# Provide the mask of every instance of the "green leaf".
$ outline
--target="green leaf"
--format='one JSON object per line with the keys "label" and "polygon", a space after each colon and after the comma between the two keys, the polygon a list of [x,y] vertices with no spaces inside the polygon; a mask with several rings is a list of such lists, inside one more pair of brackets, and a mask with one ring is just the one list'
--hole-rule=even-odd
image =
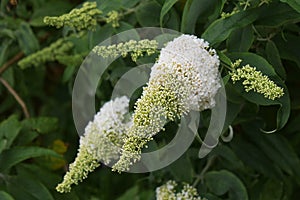
{"label": "green leaf", "polygon": [[40,4],[40,6],[35,8],[30,20],[29,23],[32,26],[40,27],[45,26],[47,26],[47,24],[45,24],[43,20],[45,16],[58,16],[68,12],[71,10],[72,6],[68,1],[59,1],[51,0],[42,3],[42,7]]}
{"label": "green leaf", "polygon": [[[271,140],[273,140],[273,142],[277,142],[279,139],[282,143],[285,139],[278,134],[272,134],[268,135],[264,134],[259,131],[259,125],[257,124],[249,123],[243,125],[243,129],[248,136],[250,141],[251,141],[259,147],[267,156],[274,163],[288,174],[290,175],[294,175],[292,171],[294,166],[298,168],[300,168],[300,163],[299,159],[291,149],[289,146],[286,146],[282,144],[276,145],[276,146],[272,144]],[[291,163],[289,163],[288,158],[292,158],[296,160],[295,161]]]}
{"label": "green leaf", "polygon": [[160,23],[160,14],[161,8],[159,4],[157,2],[153,1],[148,1],[150,2],[145,3],[138,7],[136,14],[137,19],[140,25],[146,27],[154,26],[158,26]]}
{"label": "green leaf", "polygon": [[290,7],[284,4],[280,3],[273,3],[269,5],[265,7],[265,8],[261,13],[259,18],[255,23],[255,25],[260,25],[272,27],[277,27],[285,24],[292,23],[296,23],[300,21],[300,17],[299,13],[298,13]]}
{"label": "green leaf", "polygon": [[220,171],[211,171],[206,174],[205,173],[204,179],[205,183],[209,189],[211,191],[215,194],[219,196],[223,195],[227,193],[228,193],[229,199],[232,200],[248,200],[248,196],[247,191],[244,185],[240,179],[237,176],[230,172],[226,170],[222,170]]}
{"label": "green leaf", "polygon": [[266,138],[270,144],[272,144],[278,154],[281,155],[282,159],[282,162],[284,162],[292,168],[294,175],[296,175],[298,178],[299,184],[300,180],[300,170],[299,172],[300,165],[300,161],[298,156],[295,152],[295,150],[291,147],[289,143],[283,136],[275,134],[268,135]]}
{"label": "green leaf", "polygon": [[246,27],[239,29],[233,31],[230,35],[227,41],[227,48],[229,52],[247,52],[250,48],[254,40],[254,36],[252,27],[250,26],[246,26]]}
{"label": "green leaf", "polygon": [[300,69],[300,59],[299,52],[300,40],[299,36],[296,36],[288,33],[284,35],[284,38],[280,36],[275,37],[274,40],[275,43],[278,48],[281,58],[285,59],[290,60],[296,63]]}
{"label": "green leaf", "polygon": [[39,134],[39,133],[35,131],[31,130],[24,130],[24,131],[22,130],[21,132],[15,140],[14,144],[18,146],[28,145],[31,142],[40,135]]}
{"label": "green leaf", "polygon": [[289,6],[290,6],[294,9],[299,13],[300,13],[300,4],[299,0],[279,0],[282,2],[289,4]]}
{"label": "green leaf", "polygon": [[36,37],[32,31],[28,23],[22,22],[19,27],[19,28],[15,33],[20,47],[23,52],[27,55],[31,54],[35,52],[39,49],[39,44]]}
{"label": "green leaf", "polygon": [[52,150],[44,148],[38,147],[15,147],[4,151],[3,151],[1,155],[0,156],[0,171],[4,171],[7,170],[17,164],[21,162],[30,158],[38,157],[43,156],[49,156],[62,157]]}
{"label": "green leaf", "polygon": [[0,140],[5,140],[6,146],[5,148],[9,148],[15,139],[18,135],[21,129],[21,125],[19,121],[18,120],[16,115],[12,115],[7,119],[1,122],[0,127]]}
{"label": "green leaf", "polygon": [[[96,0],[98,9],[100,9],[105,14],[113,10],[120,10],[120,9],[124,4],[121,2],[124,0]],[[132,1],[134,2],[130,2],[133,3],[135,2],[135,0]]]}
{"label": "green leaf", "polygon": [[77,68],[74,66],[67,66],[64,71],[62,79],[63,82],[65,83],[71,79],[75,73]]}
{"label": "green leaf", "polygon": [[264,182],[263,190],[261,192],[259,200],[281,200],[284,193],[283,188],[283,183],[279,181],[274,181],[276,180],[269,179],[265,184]]}
{"label": "green leaf", "polygon": [[[187,154],[185,154],[180,157],[180,158],[170,165],[169,164],[168,168],[170,171],[170,172],[176,181],[179,181],[192,182],[192,180],[195,175],[194,169],[190,159],[187,156]],[[186,169],[187,170],[182,170],[182,169]]]}
{"label": "green leaf", "polygon": [[266,47],[266,54],[267,58],[270,63],[274,68],[277,74],[284,80],[286,79],[286,72],[282,64],[280,57],[279,52],[277,48],[275,43],[271,40],[267,42]]}
{"label": "green leaf", "polygon": [[219,156],[221,158],[221,162],[220,162],[222,166],[224,166],[229,169],[243,169],[244,166],[240,159],[238,158],[233,150],[227,146],[223,145],[220,145],[218,146],[212,150],[211,154]]}
{"label": "green leaf", "polygon": [[235,87],[243,97],[251,102],[261,105],[279,105],[280,107],[277,112],[277,125],[276,130],[282,129],[287,122],[290,114],[290,100],[288,90],[284,83],[275,72],[273,67],[263,58],[253,53],[233,53],[228,56],[233,60],[242,59],[241,66],[248,64],[253,67],[260,71],[265,75],[266,75],[278,85],[284,89],[284,94],[281,98],[273,100],[268,99],[263,97],[263,95],[257,93],[252,91],[246,92],[242,86],[241,81],[234,84]]}
{"label": "green leaf", "polygon": [[2,66],[6,60],[7,58],[8,48],[12,42],[12,40],[8,39],[10,40],[5,39],[5,40],[0,43],[2,43],[0,47],[0,66]]}
{"label": "green leaf", "polygon": [[14,198],[9,194],[3,191],[0,191],[0,199],[3,200],[14,200]]}
{"label": "green leaf", "polygon": [[202,19],[201,21],[207,21],[208,16],[212,15],[212,14],[217,12],[218,13],[220,12],[225,2],[224,0],[220,1],[221,0],[188,0],[186,1],[182,17],[181,26],[181,32],[186,33],[194,34],[197,21],[197,20]]}
{"label": "green leaf", "polygon": [[33,179],[30,177],[17,176],[19,177],[12,178],[9,180],[8,185],[8,189],[12,195],[13,195],[16,200],[25,200],[23,199],[30,200],[54,200],[54,199],[48,189],[40,182],[35,179]]}
{"label": "green leaf", "polygon": [[165,0],[165,1],[162,7],[160,14],[160,25],[162,28],[163,24],[163,19],[164,17],[169,11],[178,0]]}
{"label": "green leaf", "polygon": [[223,19],[219,19],[213,22],[205,31],[202,35],[201,37],[207,41],[212,45],[215,45],[227,39],[232,31],[233,31],[239,28],[242,28],[250,24],[254,21],[259,17],[259,12],[260,12],[259,8],[257,9],[251,9],[244,11],[242,11],[227,18]]}
{"label": "green leaf", "polygon": [[139,191],[138,190],[138,186],[136,185],[126,191],[122,196],[117,199],[118,200],[127,200],[129,199],[134,200],[138,200],[139,198],[137,196]]}
{"label": "green leaf", "polygon": [[23,163],[21,164],[19,164],[16,168],[18,175],[20,175],[24,177],[26,176],[26,177],[40,181],[43,184],[48,188],[54,188],[61,179],[61,175],[59,175],[56,173],[52,171],[47,170],[44,166],[35,165],[31,164]]}
{"label": "green leaf", "polygon": [[256,145],[245,139],[242,136],[236,135],[230,143],[231,146],[233,150],[237,155],[243,162],[245,165],[255,170],[268,177],[275,178],[273,179],[283,178],[283,176],[282,172],[278,166],[273,164],[271,168],[269,164],[273,161],[258,147]]}
{"label": "green leaf", "polygon": [[44,134],[52,132],[56,130],[58,126],[58,119],[53,117],[40,117],[36,118],[32,118],[26,119],[22,121],[23,128],[36,131],[37,132],[41,134]]}

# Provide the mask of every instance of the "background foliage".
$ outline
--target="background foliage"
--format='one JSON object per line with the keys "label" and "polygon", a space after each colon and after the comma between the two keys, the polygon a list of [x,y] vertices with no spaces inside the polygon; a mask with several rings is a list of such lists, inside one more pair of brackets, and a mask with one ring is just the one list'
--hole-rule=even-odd
{"label": "background foliage", "polygon": [[[80,7],[83,2],[74,0],[65,1],[43,0],[2,0],[0,7],[0,121],[0,199],[6,200],[97,199],[155,199],[155,188],[170,179],[195,185],[201,195],[211,200],[223,199],[284,200],[300,198],[300,111],[299,79],[300,73],[300,4],[298,0],[112,0],[96,0],[104,18],[112,9],[120,13],[117,27],[103,18],[99,20],[95,30],[77,31],[73,28],[67,27],[59,29],[47,26],[43,21],[45,16],[57,16],[68,12],[73,8]],[[90,175],[88,179],[67,194],[59,194],[54,189],[67,169],[67,164],[73,160],[78,146],[78,136],[72,120],[71,105],[71,95],[73,82],[80,63],[91,49],[100,42],[112,35],[131,28],[149,26],[158,26],[196,35],[205,39],[217,50],[222,62],[220,68],[225,82],[228,101],[228,110],[224,131],[225,135],[229,125],[233,125],[234,133],[233,140],[228,143],[221,141],[209,156],[203,159],[198,159],[197,154],[200,145],[197,140],[182,157],[171,165],[161,170],[144,174],[118,174],[111,172],[109,168],[102,167]],[[285,96],[277,100],[272,101],[252,92],[246,93],[241,86],[230,81],[225,66],[239,58],[243,59],[244,64],[255,66],[284,89]],[[135,65],[127,58],[117,60],[105,74],[99,85],[96,96],[98,108],[109,99],[113,87],[120,76]],[[157,137],[157,144],[160,145],[172,138],[176,125],[170,124],[165,134]],[[51,48],[39,54],[31,64],[22,67],[19,61],[47,47]],[[199,134],[203,136],[209,121],[209,112],[203,112]],[[137,64],[145,63],[148,59],[138,59]],[[52,46],[59,38],[62,43]]]}

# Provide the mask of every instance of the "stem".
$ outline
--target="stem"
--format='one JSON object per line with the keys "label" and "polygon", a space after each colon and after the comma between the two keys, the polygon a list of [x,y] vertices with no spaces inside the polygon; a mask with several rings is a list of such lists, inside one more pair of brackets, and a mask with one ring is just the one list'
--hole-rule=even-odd
{"label": "stem", "polygon": [[22,52],[20,52],[17,54],[12,58],[4,64],[3,65],[0,69],[0,75],[10,66],[19,60],[24,56],[24,53]]}
{"label": "stem", "polygon": [[0,81],[6,88],[16,100],[20,105],[21,106],[23,111],[26,118],[29,118],[30,116],[27,108],[25,103],[24,102],[17,93],[9,84],[6,80],[1,77],[0,76]]}
{"label": "stem", "polygon": [[209,169],[215,160],[217,158],[214,156],[210,157],[209,157],[205,166],[201,172],[200,175],[198,175],[196,180],[194,181],[193,186],[194,187],[196,187],[199,182],[199,181],[203,179],[204,175]]}
{"label": "stem", "polygon": [[226,64],[226,63],[221,60],[221,62],[222,66],[223,66],[227,69],[231,71],[234,71],[234,69],[230,66]]}

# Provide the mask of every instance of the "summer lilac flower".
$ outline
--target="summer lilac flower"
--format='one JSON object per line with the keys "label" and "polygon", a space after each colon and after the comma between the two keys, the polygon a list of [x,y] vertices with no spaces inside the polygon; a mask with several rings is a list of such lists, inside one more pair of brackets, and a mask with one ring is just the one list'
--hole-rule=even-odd
{"label": "summer lilac flower", "polygon": [[193,187],[188,184],[183,184],[183,188],[180,192],[176,192],[176,188],[178,185],[175,181],[171,180],[165,184],[157,188],[156,189],[156,200],[207,200],[204,198],[199,197],[197,190]]}
{"label": "summer lilac flower", "polygon": [[[248,92],[252,90],[255,92],[262,94],[266,98],[273,100],[277,98],[279,98],[284,95],[283,88],[282,88],[278,86],[271,80],[270,80],[268,76],[264,75],[263,75],[261,71],[256,70],[256,68],[249,65],[244,65],[246,66],[241,67],[230,73],[232,81],[235,83],[238,81],[243,79],[242,83],[244,87],[246,92]],[[240,61],[237,62],[240,63]],[[236,63],[233,64],[236,65]]]}
{"label": "summer lilac flower", "polygon": [[97,24],[97,18],[102,12],[97,7],[97,6],[96,2],[85,2],[81,8],[76,8],[72,10],[68,13],[57,17],[52,17],[46,16],[44,19],[44,23],[45,23],[51,26],[55,26],[56,28],[60,28],[64,26],[68,26],[74,28],[79,31],[84,29],[93,30],[94,30]]}
{"label": "summer lilac flower", "polygon": [[80,145],[77,156],[71,165],[69,170],[64,177],[63,182],[56,187],[56,190],[60,192],[70,192],[72,184],[77,184],[87,177],[88,173],[92,172],[100,165],[100,161],[107,165],[113,160],[119,158],[119,150],[122,145],[122,142],[127,129],[131,124],[131,118],[127,117],[129,100],[127,97],[123,96],[123,97],[112,100],[104,104],[98,113],[94,116],[94,120],[87,125],[84,135],[80,139]]}
{"label": "summer lilac flower", "polygon": [[162,130],[166,121],[173,121],[192,110],[202,110],[212,108],[215,104],[214,97],[220,87],[218,73],[219,60],[214,49],[209,48],[208,43],[203,40],[191,35],[183,35],[170,42],[161,50],[159,58],[152,68],[149,81],[147,85],[144,89],[141,98],[136,102],[135,109],[133,116],[133,124],[128,131],[128,135],[125,139],[121,154],[120,160],[113,166],[113,171],[127,171],[132,164],[140,160],[142,147],[146,147],[148,141],[152,140],[153,136]]}

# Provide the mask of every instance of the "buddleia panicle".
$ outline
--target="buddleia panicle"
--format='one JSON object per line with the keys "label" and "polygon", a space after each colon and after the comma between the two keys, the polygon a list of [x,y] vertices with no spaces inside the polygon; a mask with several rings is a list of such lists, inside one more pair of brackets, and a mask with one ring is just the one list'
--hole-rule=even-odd
{"label": "buddleia panicle", "polygon": [[161,186],[156,188],[156,200],[200,200],[206,200],[208,199],[199,197],[197,190],[193,187],[188,184],[184,183],[183,182],[183,187],[181,191],[180,192],[176,192],[176,187],[177,189],[178,185],[175,181],[171,180],[165,184]]}
{"label": "buddleia panicle", "polygon": [[58,40],[50,45],[50,46],[43,49],[37,52],[26,57],[18,62],[18,64],[22,69],[27,68],[33,66],[37,67],[43,64],[44,63],[57,60],[57,57],[61,56],[65,56],[73,47],[73,43],[64,39],[58,39]]}
{"label": "buddleia panicle", "polygon": [[152,40],[144,39],[146,40],[134,41],[136,40],[131,40],[127,42],[123,43],[116,44],[108,46],[98,46],[94,47],[92,51],[98,55],[103,57],[104,58],[109,58],[107,57],[115,58],[119,56],[121,56],[125,57],[129,54],[130,54],[133,61],[135,61],[140,57],[146,54],[151,55],[155,53],[157,48],[158,48],[158,43],[156,40]]}
{"label": "buddleia panicle", "polygon": [[44,18],[44,23],[45,23],[51,26],[55,26],[56,28],[60,28],[64,26],[68,26],[74,28],[78,31],[86,29],[90,30],[94,30],[97,24],[97,19],[102,12],[97,8],[97,6],[96,2],[85,2],[82,7],[78,9],[76,8],[72,10],[68,13],[57,17],[50,17],[48,16]]}
{"label": "buddleia panicle", "polygon": [[235,14],[239,13],[240,12],[238,8],[236,7],[235,6],[231,12],[222,12],[221,14],[221,18],[224,19],[228,18],[229,17],[234,15]]}
{"label": "buddleia panicle", "polygon": [[118,22],[120,17],[119,13],[117,11],[113,10],[113,11],[108,12],[106,20],[106,23],[111,23],[113,28],[119,27],[119,22]]}
{"label": "buddleia panicle", "polygon": [[57,61],[62,64],[66,66],[78,66],[82,63],[84,59],[87,54],[86,52],[82,53],[73,55],[59,55],[55,56]]}
{"label": "buddleia panicle", "polygon": [[113,160],[118,159],[119,155],[119,150],[123,143],[124,137],[127,130],[131,124],[131,118],[127,118],[129,99],[124,96],[105,103],[98,113],[94,116],[94,120],[87,125],[84,135],[80,139],[80,144],[77,156],[71,165],[69,170],[64,177],[62,182],[55,189],[61,193],[70,191],[73,184],[77,184],[87,177],[89,173],[95,170],[101,163],[108,164]]}
{"label": "buddleia panicle", "polygon": [[270,80],[268,76],[264,75],[263,75],[261,71],[256,70],[256,68],[251,66],[247,64],[247,65],[237,69],[230,73],[232,81],[235,83],[240,80],[244,80],[243,81],[242,83],[244,87],[246,92],[248,92],[252,90],[255,92],[262,94],[266,98],[273,100],[277,98],[279,98],[284,95],[283,88],[282,88],[278,86],[271,80]]}
{"label": "buddleia panicle", "polygon": [[202,110],[212,108],[215,104],[214,97],[220,86],[218,75],[218,71],[219,59],[214,50],[209,48],[208,43],[203,40],[191,35],[183,35],[170,42],[162,49],[158,60],[151,69],[150,79],[146,87],[143,88],[143,92],[141,98],[136,102],[133,117],[133,125],[129,130],[122,149],[120,160],[113,166],[113,170],[119,172],[128,170],[132,164],[140,160],[142,148],[145,147],[148,141],[152,140],[154,135],[164,129],[164,124],[168,121],[173,121],[192,110]]}

